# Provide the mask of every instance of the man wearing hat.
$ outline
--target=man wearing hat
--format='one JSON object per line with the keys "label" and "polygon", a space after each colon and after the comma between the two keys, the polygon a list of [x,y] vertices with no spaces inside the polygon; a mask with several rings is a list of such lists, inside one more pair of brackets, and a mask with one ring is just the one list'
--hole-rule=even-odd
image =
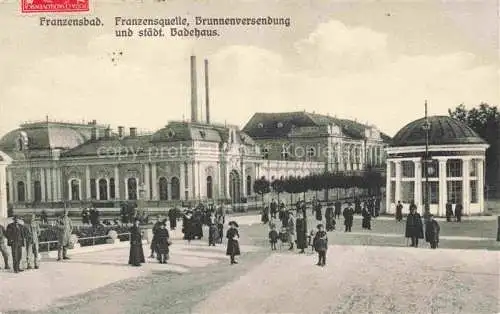
{"label": "man wearing hat", "polygon": [[429,214],[429,218],[426,222],[425,235],[426,241],[431,244],[430,245],[432,249],[436,249],[438,247],[439,239],[440,227],[434,216],[431,214]]}
{"label": "man wearing hat", "polygon": [[72,220],[68,217],[68,213],[69,212],[65,211],[59,222],[58,246],[58,256],[57,260],[59,261],[62,259],[67,260],[71,259],[67,255],[67,250],[69,246],[71,236],[73,229]]}
{"label": "man wearing hat", "polygon": [[295,224],[295,220],[294,215],[292,211],[289,211],[288,214],[288,222],[286,226],[287,226],[288,239],[290,243],[290,247],[289,250],[293,250],[294,248],[296,227]]}
{"label": "man wearing hat", "polygon": [[7,240],[6,231],[3,225],[0,224],[0,252],[2,256],[4,261],[4,265],[5,269],[10,269],[9,265],[8,256]]}
{"label": "man wearing hat", "polygon": [[318,230],[315,236],[313,244],[315,249],[318,253],[318,263],[315,265],[321,266],[325,266],[326,262],[326,254],[328,247],[328,239],[327,234],[324,230],[324,226],[322,224],[318,224],[317,227]]}
{"label": "man wearing hat", "polygon": [[13,262],[13,268],[15,273],[24,271],[20,269],[20,263],[22,256],[22,249],[24,245],[24,236],[23,227],[19,222],[18,216],[15,216],[12,223],[7,226],[6,233],[8,241],[8,245],[11,247]]}
{"label": "man wearing hat", "polygon": [[351,232],[352,227],[354,218],[354,210],[352,207],[352,203],[349,202],[347,208],[345,208],[343,214],[344,218],[345,232]]}

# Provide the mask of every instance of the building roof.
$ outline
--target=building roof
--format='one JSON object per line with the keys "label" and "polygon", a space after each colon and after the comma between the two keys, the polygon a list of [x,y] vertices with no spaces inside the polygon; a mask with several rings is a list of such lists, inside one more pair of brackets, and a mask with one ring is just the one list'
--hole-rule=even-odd
{"label": "building roof", "polygon": [[[287,137],[293,127],[303,127],[322,126],[334,124],[340,127],[344,135],[353,139],[365,139],[365,130],[371,128],[370,126],[354,121],[346,119],[341,119],[325,115],[303,112],[262,113],[255,113],[242,130],[255,139],[259,139],[282,138]],[[386,141],[390,141],[390,137],[385,134],[381,133],[382,140]]]}
{"label": "building roof", "polygon": [[92,127],[96,127],[101,130],[105,127],[101,126],[82,124],[60,123],[54,122],[40,122],[36,123],[33,123],[21,125],[21,127],[6,134],[0,140],[0,149],[7,151],[11,151],[16,149],[18,139],[25,134],[28,140],[27,144],[30,150],[47,149],[70,149],[78,146],[90,139]]}
{"label": "building roof", "polygon": [[121,139],[115,136],[108,138],[102,138],[94,140],[90,140],[77,147],[76,147],[61,154],[62,157],[73,157],[96,156],[101,154],[105,157],[125,157],[144,152],[151,146],[150,140],[150,136],[146,135],[141,136],[128,136]]}
{"label": "building roof", "polygon": [[[429,139],[429,145],[471,144],[487,144],[480,136],[464,123],[447,116],[432,116],[428,118],[430,124]],[[425,117],[409,123],[405,126],[397,133],[393,139],[391,146],[421,146],[426,144],[426,133],[424,127],[426,121]]]}

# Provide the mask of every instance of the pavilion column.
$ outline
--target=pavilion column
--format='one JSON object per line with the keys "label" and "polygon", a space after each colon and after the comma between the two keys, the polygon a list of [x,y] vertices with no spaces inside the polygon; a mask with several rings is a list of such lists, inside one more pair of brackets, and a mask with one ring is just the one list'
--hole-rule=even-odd
{"label": "pavilion column", "polygon": [[86,199],[89,200],[91,199],[91,188],[90,179],[91,181],[90,174],[90,167],[88,166],[85,167],[85,171],[86,189]]}
{"label": "pavilion column", "polygon": [[462,193],[463,193],[462,198],[463,210],[466,215],[470,215],[470,181],[469,177],[470,173],[469,174],[470,162],[470,158],[465,157],[463,158],[462,159],[462,167],[463,165],[462,174],[462,181],[463,179],[462,188],[463,188]]}
{"label": "pavilion column", "polygon": [[241,195],[242,197],[246,197],[247,196],[246,193],[246,172],[245,165],[243,165],[242,168],[242,176],[241,180],[242,182],[241,186],[242,190]]}
{"label": "pavilion column", "polygon": [[[64,200],[63,193],[63,183],[64,185],[63,179],[62,172],[61,168],[55,168],[56,172],[57,188],[57,197],[58,201],[62,201]],[[81,184],[79,184],[79,198],[81,199],[82,196],[81,191]]]}
{"label": "pavilion column", "polygon": [[53,193],[52,195],[53,187],[53,181],[52,170],[51,168],[47,168],[45,169],[46,173],[46,184],[47,186],[46,191],[47,189],[46,200],[47,202],[51,202],[53,199]]}
{"label": "pavilion column", "polygon": [[53,200],[56,201],[60,201],[60,197],[58,191],[58,187],[60,180],[58,175],[57,168],[52,168],[51,171],[52,182],[52,186]]}
{"label": "pavilion column", "polygon": [[11,170],[7,170],[7,178],[9,186],[9,199],[12,203],[16,202],[15,195],[14,190],[15,192],[16,187],[14,185],[12,172]]}
{"label": "pavilion column", "polygon": [[[226,170],[225,173],[226,180],[225,185],[225,196],[226,198],[230,198],[230,184],[231,186],[232,182],[230,182],[230,170],[229,165],[226,165],[225,170]],[[270,178],[267,179],[270,180]]]}
{"label": "pavilion column", "polygon": [[216,187],[217,191],[216,192],[217,194],[219,199],[223,198],[223,191],[224,191],[223,187],[223,183],[221,179],[221,166],[220,162],[217,162],[216,170],[217,182]]}
{"label": "pavilion column", "polygon": [[197,168],[197,163],[193,161],[190,168],[191,172],[190,178],[191,182],[190,186],[192,187],[191,190],[192,197],[195,201],[197,198],[197,177],[198,173]]}
{"label": "pavilion column", "polygon": [[[0,223],[2,223],[1,219],[7,218],[8,216],[8,206],[6,188],[7,183],[6,162],[4,162],[0,157]],[[12,189],[12,187],[9,182],[9,194]]]}
{"label": "pavilion column", "polygon": [[149,200],[151,198],[150,191],[150,173],[149,164],[145,163],[147,164],[144,164],[144,189],[145,187],[144,198],[145,200]]}
{"label": "pavilion column", "polygon": [[422,164],[421,159],[416,159],[415,161],[414,159],[415,173],[415,192],[414,190],[415,196],[414,201],[418,209],[422,208],[422,213],[425,210],[422,205]]}
{"label": "pavilion column", "polygon": [[117,165],[115,165],[114,170],[115,189],[115,199],[119,200],[120,198],[120,182],[119,173],[119,169]]}
{"label": "pavilion column", "polygon": [[478,181],[477,179],[478,193],[478,201],[480,210],[483,214],[486,210],[484,202],[484,185],[485,187],[484,181],[485,177],[484,168],[484,159],[479,159],[477,163],[477,175]]}
{"label": "pavilion column", "polygon": [[198,160],[196,163],[196,176],[195,174],[196,189],[197,199],[201,199],[202,192],[201,187],[201,170],[200,163]]}
{"label": "pavilion column", "polygon": [[446,171],[446,167],[447,159],[439,159],[439,204],[438,208],[437,213],[438,216],[444,214],[445,214],[445,210],[447,199],[447,192]]}
{"label": "pavilion column", "polygon": [[386,173],[386,212],[388,212],[392,213],[391,202],[391,197],[392,199],[391,192],[391,166],[392,162],[387,162]]}
{"label": "pavilion column", "polygon": [[31,170],[29,167],[26,171],[26,188],[25,186],[26,192],[26,200],[27,202],[31,202],[33,200],[32,197],[32,191],[31,174]]}
{"label": "pavilion column", "polygon": [[401,189],[401,182],[402,178],[401,167],[401,161],[396,159],[395,164],[396,175],[395,180],[395,201],[396,203],[401,200],[401,195],[400,197]]}
{"label": "pavilion column", "polygon": [[49,200],[46,197],[46,181],[45,172],[45,168],[40,168],[40,177],[41,195],[41,201],[44,202]]}
{"label": "pavilion column", "polygon": [[158,200],[158,191],[157,172],[157,167],[156,163],[152,163],[151,166],[151,189],[152,199],[154,200]]}
{"label": "pavilion column", "polygon": [[[185,172],[185,164],[181,162],[179,165],[179,174],[180,172],[179,179],[179,186],[180,184],[179,190],[180,196],[180,200],[185,200],[186,183]],[[171,194],[169,194],[169,197],[171,197]]]}

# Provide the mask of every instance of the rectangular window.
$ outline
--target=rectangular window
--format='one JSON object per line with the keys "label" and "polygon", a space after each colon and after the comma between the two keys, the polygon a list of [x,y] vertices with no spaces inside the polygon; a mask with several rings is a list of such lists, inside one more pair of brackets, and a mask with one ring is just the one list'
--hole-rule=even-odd
{"label": "rectangular window", "polygon": [[462,203],[462,198],[463,186],[462,181],[448,181],[447,184],[447,193],[448,199],[452,204]]}
{"label": "rectangular window", "polygon": [[478,161],[475,159],[471,159],[469,163],[469,176],[472,177],[476,177],[477,175],[477,165]]}
{"label": "rectangular window", "polygon": [[470,183],[470,202],[473,203],[478,203],[478,185],[476,180],[471,180]]}
{"label": "rectangular window", "polygon": [[462,177],[462,160],[458,159],[452,159],[454,160],[449,160],[448,159],[446,169],[447,167],[447,177]]}
{"label": "rectangular window", "polygon": [[114,178],[110,178],[109,181],[109,186],[110,192],[109,190],[110,196],[110,198],[113,199],[115,198],[115,182]]}
{"label": "rectangular window", "polygon": [[389,162],[390,168],[390,174],[391,178],[395,178],[396,176],[396,163],[394,162]]}
{"label": "rectangular window", "polygon": [[413,161],[412,161],[405,160],[401,162],[402,172],[402,177],[407,178],[414,178],[415,176],[415,165]]}
{"label": "rectangular window", "polygon": [[96,179],[90,179],[90,191],[91,199],[95,199],[97,198],[96,183]]}
{"label": "rectangular window", "polygon": [[425,204],[426,200],[426,192],[429,199],[429,204],[438,204],[439,202],[439,182],[437,181],[430,181],[429,184],[427,192],[426,189],[426,181],[422,182],[422,204]]}
{"label": "rectangular window", "polygon": [[401,201],[404,203],[409,203],[413,201],[414,201],[415,193],[415,183],[416,182],[412,181],[407,182],[403,181],[402,183],[401,181]]}

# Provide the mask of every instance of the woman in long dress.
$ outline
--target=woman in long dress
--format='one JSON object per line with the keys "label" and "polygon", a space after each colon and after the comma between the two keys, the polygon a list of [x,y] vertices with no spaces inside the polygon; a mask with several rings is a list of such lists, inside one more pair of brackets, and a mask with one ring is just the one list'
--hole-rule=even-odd
{"label": "woman in long dress", "polygon": [[145,263],[145,259],[144,254],[142,242],[142,236],[141,231],[139,225],[139,220],[135,219],[133,225],[130,230],[130,245],[129,264],[135,266],[141,266],[141,263]]}
{"label": "woman in long dress", "polygon": [[232,221],[229,224],[229,228],[227,231],[226,236],[228,240],[227,245],[226,255],[230,256],[230,261],[231,265],[239,263],[235,260],[235,256],[236,256],[240,255],[239,238],[238,225],[236,222]]}

